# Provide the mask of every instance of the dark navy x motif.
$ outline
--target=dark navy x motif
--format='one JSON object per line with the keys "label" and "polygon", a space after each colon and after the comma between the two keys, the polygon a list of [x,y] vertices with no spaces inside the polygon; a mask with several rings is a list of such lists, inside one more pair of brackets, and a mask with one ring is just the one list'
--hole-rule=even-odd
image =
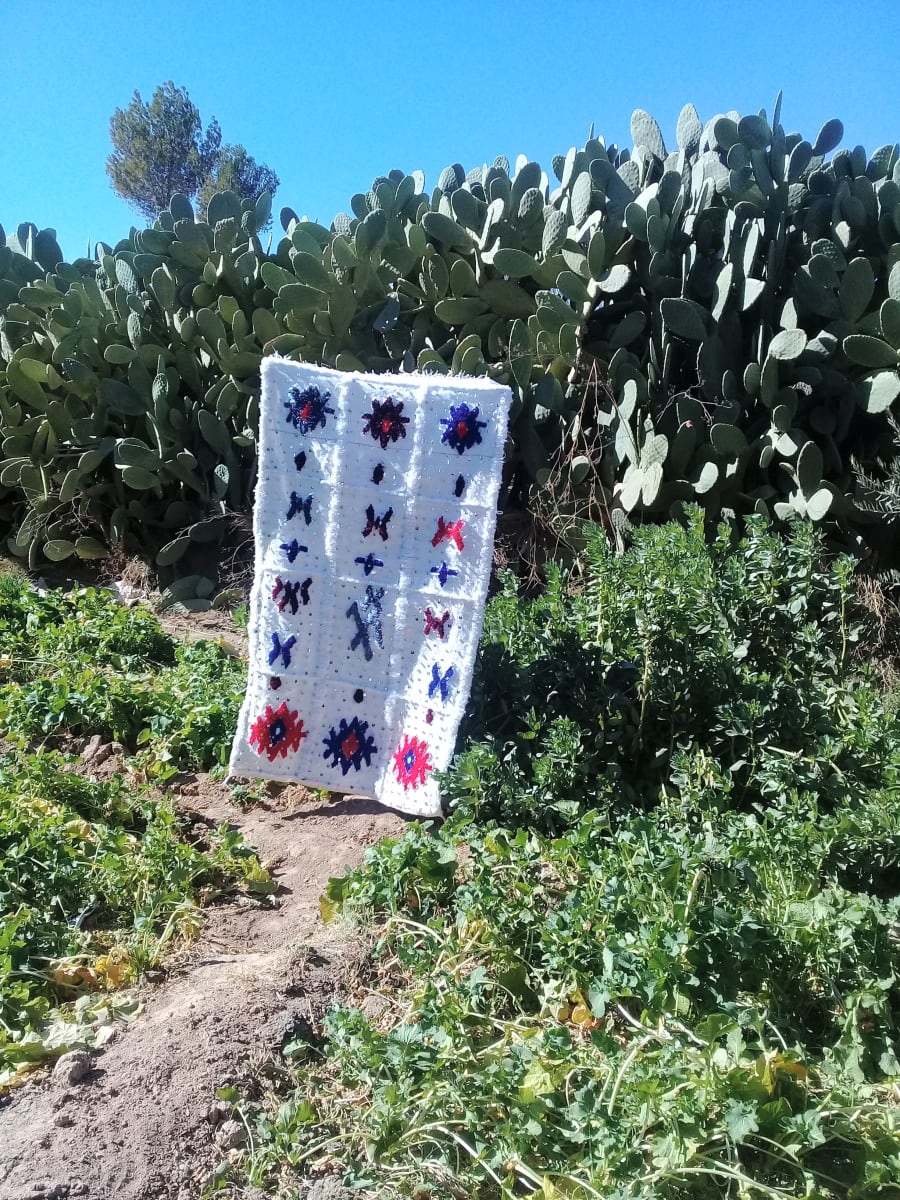
{"label": "dark navy x motif", "polygon": [[374,506],[370,504],[366,510],[366,515],[367,523],[363,530],[363,536],[367,537],[374,532],[379,533],[382,540],[387,541],[389,536],[387,527],[393,515],[393,508],[388,508],[381,517],[376,516]]}
{"label": "dark navy x motif", "polygon": [[366,589],[366,597],[361,606],[355,600],[345,614],[354,620],[357,630],[350,644],[351,651],[362,647],[366,661],[370,661],[374,653],[371,646],[372,637],[379,647],[383,647],[382,610],[382,600],[385,594],[385,588],[375,588],[370,584]]}
{"label": "dark navy x motif", "polygon": [[312,494],[303,499],[293,490],[290,497],[290,507],[285,519],[289,520],[296,516],[302,515],[305,519],[306,526],[311,524],[311,512]]}
{"label": "dark navy x motif", "polygon": [[279,610],[283,612],[288,605],[293,616],[297,613],[301,602],[305,606],[310,603],[309,590],[312,583],[312,577],[308,578],[304,581],[283,581],[279,575],[275,580],[271,595]]}

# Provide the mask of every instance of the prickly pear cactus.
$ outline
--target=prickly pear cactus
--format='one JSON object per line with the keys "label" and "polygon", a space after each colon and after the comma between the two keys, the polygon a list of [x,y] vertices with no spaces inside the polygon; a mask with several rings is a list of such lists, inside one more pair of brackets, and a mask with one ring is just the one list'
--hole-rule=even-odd
{"label": "prickly pear cactus", "polygon": [[254,481],[260,361],[272,352],[341,369],[485,375],[514,389],[512,468],[534,485],[588,496],[591,516],[663,517],[696,500],[709,511],[762,512],[779,521],[804,516],[858,538],[871,518],[854,504],[851,460],[867,465],[892,448],[888,418],[900,398],[900,157],[897,146],[838,151],[843,127],[829,120],[812,141],[784,131],[778,97],[772,115],[724,113],[704,123],[690,104],[683,109],[669,146],[656,120],[639,109],[632,117],[633,148],[620,149],[595,136],[553,160],[554,181],[529,159],[444,169],[431,193],[421,172],[392,171],[355,196],[327,228],[282,208],[283,238],[262,246],[272,200],[217,195],[200,221],[185,197],[176,196],[151,229],[135,230],[114,248],[99,242],[94,258],[64,263],[53,231],[25,224],[0,241],[0,510],[12,550],[36,566],[45,558],[96,557],[119,545],[152,553],[163,577],[187,574],[226,530],[228,514],[249,504]]}

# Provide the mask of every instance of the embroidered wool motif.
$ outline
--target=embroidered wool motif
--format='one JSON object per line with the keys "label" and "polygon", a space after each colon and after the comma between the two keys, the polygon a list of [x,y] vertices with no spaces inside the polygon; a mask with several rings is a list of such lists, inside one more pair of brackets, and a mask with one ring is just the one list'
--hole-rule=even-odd
{"label": "embroidered wool motif", "polygon": [[434,772],[448,767],[470,687],[491,563],[502,458],[511,396],[508,389],[483,379],[348,374],[271,357],[263,362],[259,470],[255,512],[256,563],[250,626],[250,673],[230,764],[231,773],[289,780],[374,799],[411,814],[434,817],[442,810]]}

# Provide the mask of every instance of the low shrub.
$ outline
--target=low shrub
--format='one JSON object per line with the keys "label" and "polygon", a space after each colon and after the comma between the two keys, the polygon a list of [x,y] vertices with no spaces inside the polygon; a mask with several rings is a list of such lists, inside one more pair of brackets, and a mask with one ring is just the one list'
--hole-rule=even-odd
{"label": "low shrub", "polygon": [[866,625],[853,604],[849,562],[826,562],[809,527],[785,542],[754,520],[741,538],[724,526],[708,545],[698,513],[685,525],[639,529],[628,553],[615,558],[601,535],[591,536],[583,571],[551,570],[546,594],[523,602],[510,586],[489,604],[474,697],[461,751],[445,781],[453,814],[439,831],[413,824],[401,838],[371,848],[362,867],[330,883],[322,911],[363,921],[374,942],[368,976],[327,1016],[323,1045],[292,1042],[285,1061],[294,1085],[262,1102],[238,1102],[254,1136],[244,1175],[257,1185],[335,1169],[364,1194],[385,1197],[510,1197],[711,1200],[730,1195],[785,1200],[886,1200],[899,1195],[900,1131],[895,1082],[900,1073],[900,727],[853,650]]}
{"label": "low shrub", "polygon": [[451,806],[504,821],[559,828],[587,807],[614,813],[657,804],[661,794],[701,786],[719,807],[748,809],[809,790],[823,807],[846,803],[848,795],[897,778],[897,718],[887,714],[876,684],[860,667],[856,649],[865,621],[853,601],[852,562],[844,557],[823,564],[821,538],[809,524],[798,524],[786,540],[757,518],[751,518],[742,537],[723,523],[715,539],[707,542],[699,509],[685,523],[638,529],[628,552],[616,556],[599,530],[589,535],[585,570],[571,574],[552,567],[542,596],[522,603],[512,577],[488,606],[470,706],[460,748],[444,787]]}
{"label": "low shrub", "polygon": [[229,651],[210,641],[179,642],[165,633],[154,615],[145,608],[125,609],[110,594],[91,589],[78,592],[38,591],[24,577],[0,576],[0,642],[4,649],[0,667],[0,732],[21,742],[93,735],[120,741],[131,751],[145,746],[144,764],[159,778],[181,769],[205,770],[226,764],[245,684],[246,666]]}

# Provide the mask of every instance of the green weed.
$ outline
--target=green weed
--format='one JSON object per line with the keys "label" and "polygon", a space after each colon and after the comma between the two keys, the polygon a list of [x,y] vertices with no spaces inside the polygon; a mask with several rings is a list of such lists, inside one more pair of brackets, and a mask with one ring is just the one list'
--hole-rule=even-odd
{"label": "green weed", "polygon": [[[192,832],[170,803],[133,782],[142,775],[160,782],[180,768],[200,769],[226,761],[243,684],[243,666],[211,643],[179,644],[164,633],[154,615],[143,609],[125,609],[100,591],[38,594],[24,578],[0,574],[0,726],[8,748],[0,757],[0,1091],[18,1081],[28,1066],[72,1047],[97,1045],[109,1034],[111,1022],[134,1014],[135,1002],[116,994],[159,958],[171,941],[191,935],[199,926],[198,902],[238,885],[255,894],[271,893],[275,884],[239,834],[226,826]],[[51,747],[71,737],[96,735],[119,740],[138,753],[129,776],[103,782],[78,775],[73,761]]]}
{"label": "green weed", "polygon": [[203,770],[226,762],[245,685],[246,669],[242,662],[211,641],[179,642],[167,635],[149,609],[123,609],[110,595],[91,589],[78,593],[47,592],[43,596],[29,588],[26,580],[0,576],[0,730],[6,737],[25,742],[95,734],[123,743],[130,751],[144,747],[143,763],[154,777],[166,779],[180,769]]}
{"label": "green weed", "polygon": [[698,518],[685,525],[639,530],[628,553],[614,558],[597,535],[578,575],[551,570],[545,595],[524,603],[510,585],[489,605],[470,714],[460,752],[444,784],[454,812],[437,832],[415,824],[400,838],[371,848],[362,867],[331,883],[322,908],[366,922],[374,941],[368,988],[383,998],[377,1018],[345,1002],[327,1018],[323,1045],[292,1056],[293,1091],[240,1107],[254,1134],[245,1172],[258,1185],[279,1177],[287,1190],[308,1173],[337,1169],[353,1187],[380,1197],[531,1197],[618,1200],[898,1200],[900,1173],[900,1034],[900,727],[850,649],[865,630],[852,605],[849,563],[822,564],[819,542],[805,526],[785,543],[753,521],[741,540],[726,529],[708,546]]}
{"label": "green weed", "polygon": [[848,779],[865,788],[896,777],[897,754],[884,752],[885,712],[877,687],[853,666],[851,651],[860,637],[861,619],[853,610],[851,562],[842,559],[823,568],[819,538],[811,526],[799,523],[791,541],[776,536],[761,520],[752,520],[741,540],[725,525],[707,546],[699,512],[686,524],[640,529],[629,552],[617,557],[599,532],[589,538],[585,571],[574,577],[551,567],[544,595],[523,604],[510,577],[502,594],[489,604],[464,738],[444,788],[452,808],[551,830],[563,828],[586,808],[623,812],[656,804],[661,792],[672,788],[684,754],[708,757],[713,775],[709,786],[721,806],[749,808],[783,792],[813,786],[822,803],[845,803]]}

